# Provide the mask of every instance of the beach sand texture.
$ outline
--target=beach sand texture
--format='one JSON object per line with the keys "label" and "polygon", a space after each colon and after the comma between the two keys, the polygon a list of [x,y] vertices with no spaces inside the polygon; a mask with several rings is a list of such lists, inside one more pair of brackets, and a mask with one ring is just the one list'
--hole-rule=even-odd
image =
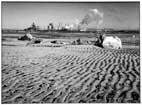
{"label": "beach sand texture", "polygon": [[90,45],[69,45],[61,47],[42,47],[20,46],[8,46],[4,45],[2,48],[2,103],[140,103],[140,58],[139,49],[131,49],[115,50],[103,49]]}

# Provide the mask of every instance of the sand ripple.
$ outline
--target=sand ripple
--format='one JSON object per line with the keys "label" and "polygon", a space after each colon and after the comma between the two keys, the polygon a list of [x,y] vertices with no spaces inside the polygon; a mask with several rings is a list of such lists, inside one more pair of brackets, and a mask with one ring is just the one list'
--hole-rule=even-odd
{"label": "sand ripple", "polygon": [[140,59],[139,50],[134,49],[112,50],[106,50],[96,47],[87,45],[83,45],[77,46],[66,46],[59,48],[21,47],[11,47],[3,46],[2,67],[2,103],[140,103]]}

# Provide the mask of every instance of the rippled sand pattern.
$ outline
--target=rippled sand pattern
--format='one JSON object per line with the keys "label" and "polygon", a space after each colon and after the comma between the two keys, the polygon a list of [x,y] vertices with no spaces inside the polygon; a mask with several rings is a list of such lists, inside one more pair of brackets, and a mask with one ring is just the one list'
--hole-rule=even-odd
{"label": "rippled sand pattern", "polygon": [[140,59],[139,50],[134,49],[118,50],[105,50],[97,47],[86,45],[76,45],[72,46],[66,46],[58,48],[40,47],[11,47],[3,46],[2,49],[3,50],[2,55],[2,103],[140,103]]}

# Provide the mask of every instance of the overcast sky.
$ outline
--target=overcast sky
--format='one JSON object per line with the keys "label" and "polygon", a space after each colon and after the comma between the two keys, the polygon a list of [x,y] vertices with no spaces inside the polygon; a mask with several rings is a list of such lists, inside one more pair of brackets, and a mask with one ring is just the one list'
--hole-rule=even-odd
{"label": "overcast sky", "polygon": [[[140,6],[138,2],[120,3],[114,2],[116,3],[94,3],[64,3],[66,2],[56,3],[57,2],[51,3],[47,2],[41,3],[43,2],[35,3],[31,2],[33,3],[27,2],[29,3],[23,2],[25,3],[19,2],[20,3],[12,2],[14,3],[8,2],[2,2],[2,28],[14,28],[21,29],[29,27],[32,23],[33,22],[34,22],[42,28],[47,28],[47,26],[51,21],[56,27],[59,23],[66,24],[70,24],[75,23],[76,19],[78,19],[81,21],[85,15],[89,10],[90,9],[97,9],[102,12],[104,13],[103,22],[99,27],[102,28],[106,28],[125,29],[137,29],[139,28],[140,12],[139,14],[140,8],[139,10]],[[95,28],[95,26],[92,22],[88,27],[91,28]]]}

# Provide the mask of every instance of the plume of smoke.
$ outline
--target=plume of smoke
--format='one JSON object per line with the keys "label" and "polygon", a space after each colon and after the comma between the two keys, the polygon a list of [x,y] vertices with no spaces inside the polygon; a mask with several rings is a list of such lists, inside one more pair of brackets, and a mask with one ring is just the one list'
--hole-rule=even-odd
{"label": "plume of smoke", "polygon": [[74,26],[74,24],[68,24],[67,26],[66,24],[64,28],[69,30],[73,30]]}
{"label": "plume of smoke", "polygon": [[97,9],[90,9],[89,11],[82,20],[83,21],[78,21],[80,20],[76,19],[74,24],[67,25],[66,24],[64,28],[66,29],[73,30],[74,29],[81,30],[85,31],[86,29],[85,25],[87,25],[93,22],[96,22],[94,23],[98,26],[97,27],[101,24],[103,23],[103,13],[101,12]]}
{"label": "plume of smoke", "polygon": [[71,24],[66,25],[65,28],[69,30],[79,30],[80,27],[79,26],[80,21],[77,19],[75,19],[75,22]]}
{"label": "plume of smoke", "polygon": [[79,19],[75,19],[75,25],[79,25],[80,21],[79,23]]}
{"label": "plume of smoke", "polygon": [[75,25],[77,30],[80,30],[81,28],[81,27],[79,19],[75,19]]}
{"label": "plume of smoke", "polygon": [[103,13],[101,12],[97,9],[90,9],[89,11],[85,16],[80,23],[82,25],[87,25],[93,22],[95,22],[96,25],[99,25],[103,23]]}

